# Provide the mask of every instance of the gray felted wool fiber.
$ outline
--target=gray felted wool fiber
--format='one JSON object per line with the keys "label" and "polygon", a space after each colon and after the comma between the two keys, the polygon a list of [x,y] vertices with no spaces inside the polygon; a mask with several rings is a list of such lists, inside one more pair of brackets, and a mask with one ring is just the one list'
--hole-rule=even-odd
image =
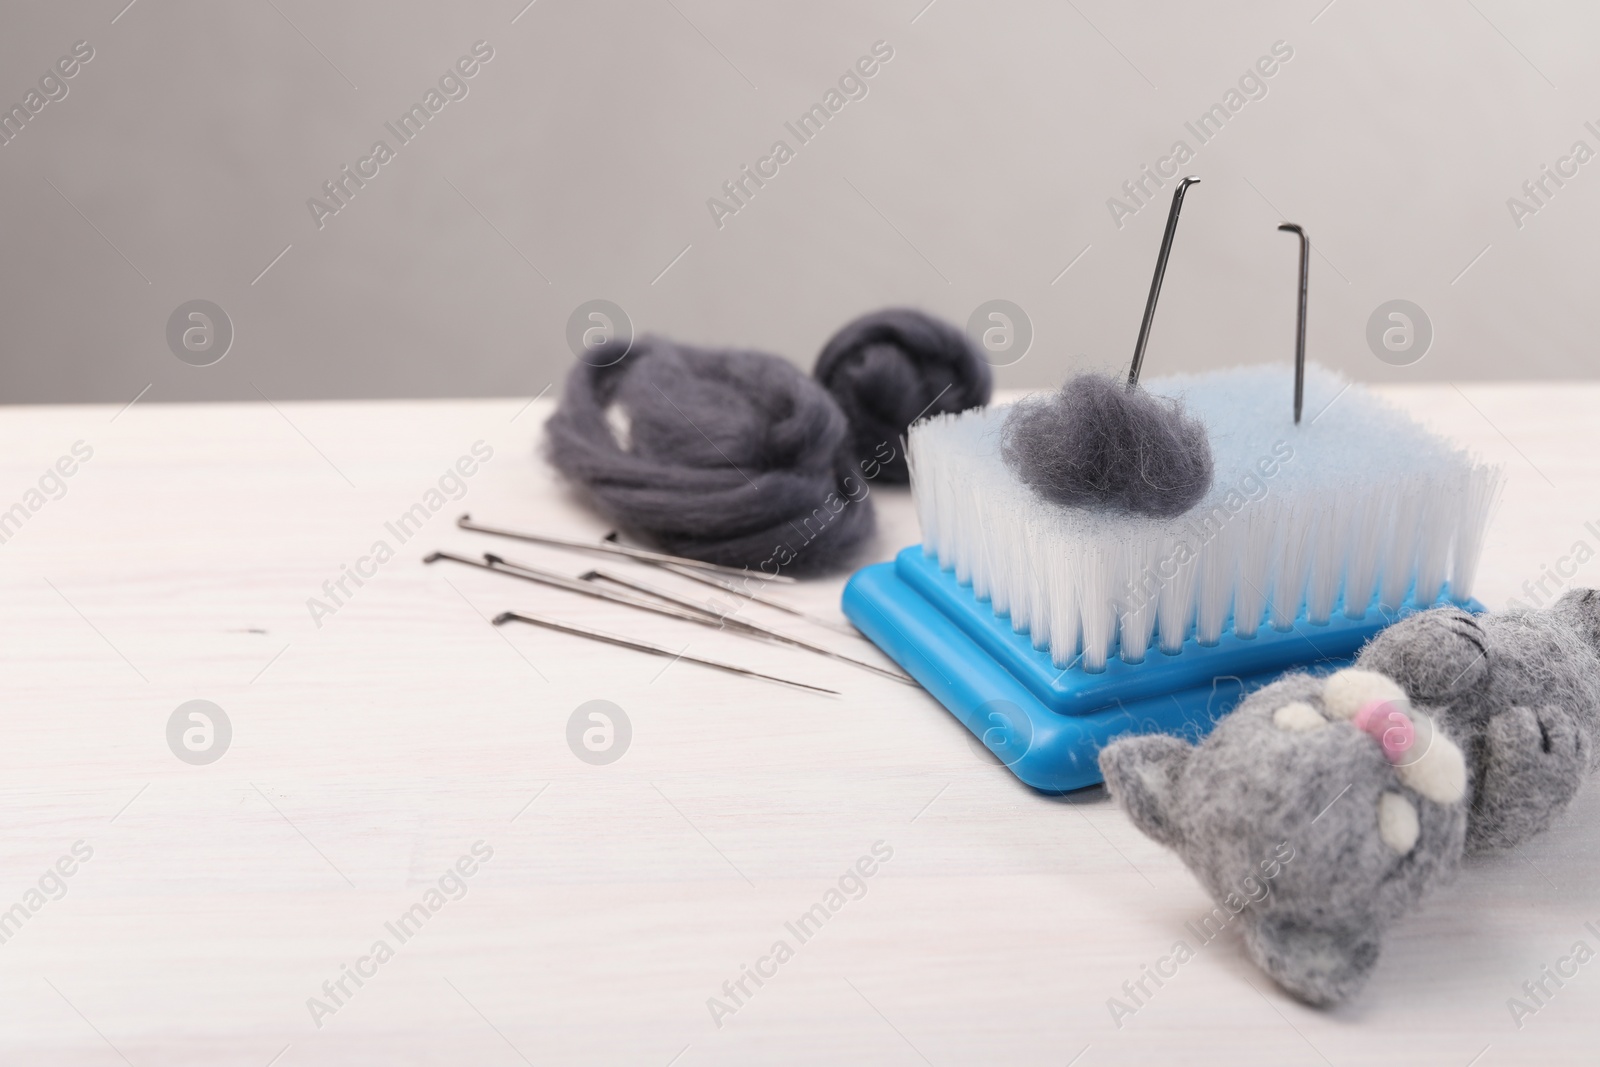
{"label": "gray felted wool fiber", "polygon": [[[913,309],[887,309],[861,316],[840,329],[826,344],[818,358],[813,375],[839,403],[850,423],[855,458],[880,462],[882,481],[900,484],[908,483],[909,473],[900,443],[912,421],[928,415],[962,411],[989,403],[993,376],[988,362],[963,333],[954,326]],[[893,459],[881,459],[892,448]]]}
{"label": "gray felted wool fiber", "polygon": [[[1219,902],[1257,872],[1261,860],[1283,841],[1295,854],[1269,880],[1268,890],[1237,910],[1250,956],[1287,990],[1311,1004],[1335,1004],[1358,991],[1377,960],[1383,931],[1471,851],[1516,845],[1549,826],[1600,762],[1600,593],[1585,589],[1569,591],[1545,611],[1519,609],[1475,616],[1451,606],[1412,615],[1378,633],[1359,654],[1355,667],[1325,677],[1291,674],[1249,696],[1197,747],[1163,734],[1122,738],[1104,748],[1099,761],[1109,789],[1141,831],[1174,849]],[[1398,724],[1389,714],[1398,707],[1415,732],[1414,741],[1389,754],[1379,737]]]}
{"label": "gray felted wool fiber", "polygon": [[796,575],[819,573],[843,565],[873,530],[874,520],[866,485],[851,465],[846,417],[825,390],[783,359],[755,352],[700,349],[647,335],[620,351],[597,349],[588,362],[570,372],[559,408],[546,425],[549,457],[559,471],[583,488],[604,515],[668,552],[708,562]]}
{"label": "gray felted wool fiber", "polygon": [[1466,843],[1469,852],[1511,847],[1544,830],[1566,809],[1600,757],[1600,596],[1593,589],[1570,590],[1546,610],[1513,610],[1476,616],[1454,608],[1439,608],[1403,619],[1377,635],[1361,652],[1357,665],[1392,677],[1414,702],[1439,708],[1465,751],[1474,793]]}
{"label": "gray felted wool fiber", "polygon": [[1170,518],[1186,512],[1209,493],[1213,476],[1213,460],[1205,425],[1185,412],[1180,402],[1157,396],[1102,374],[1082,374],[1067,381],[1057,393],[1024,399],[1013,407],[1002,429],[1002,456],[1017,477],[1045,499],[1061,505]]}
{"label": "gray felted wool fiber", "polygon": [[[1099,761],[1110,791],[1141,831],[1174,849],[1207,889],[1225,921],[1239,924],[1248,954],[1286,990],[1314,1006],[1338,1003],[1359,990],[1376,964],[1385,930],[1427,891],[1455,870],[1463,850],[1468,810],[1464,795],[1442,801],[1418,790],[1371,735],[1340,719],[1324,699],[1329,679],[1295,673],[1248,696],[1198,747],[1166,734],[1118,739],[1103,750]],[[1435,734],[1427,759],[1450,755],[1450,740]]]}

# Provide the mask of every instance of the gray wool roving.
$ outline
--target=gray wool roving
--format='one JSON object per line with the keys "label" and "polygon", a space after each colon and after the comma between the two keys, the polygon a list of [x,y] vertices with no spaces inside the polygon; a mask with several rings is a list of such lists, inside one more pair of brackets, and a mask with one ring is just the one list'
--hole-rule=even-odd
{"label": "gray wool roving", "polygon": [[1360,653],[1358,666],[1386,674],[1400,684],[1412,701],[1437,708],[1465,752],[1474,792],[1466,845],[1473,852],[1513,846],[1546,829],[1570,803],[1585,778],[1600,760],[1600,605],[1600,594],[1588,589],[1568,591],[1547,610],[1511,610],[1476,617],[1456,608],[1440,608],[1405,618],[1377,635]]}
{"label": "gray wool roving", "polygon": [[1213,479],[1213,459],[1204,423],[1186,414],[1181,404],[1104,375],[1083,373],[1066,382],[1057,393],[1027,398],[1014,405],[1002,428],[1002,456],[1018,478],[1047,500],[1067,506],[1099,508],[1165,518],[1182,515],[1207,495]]}
{"label": "gray wool roving", "polygon": [[910,479],[900,442],[913,420],[936,414],[962,411],[989,403],[993,376],[988,362],[959,328],[914,309],[883,309],[861,316],[837,331],[820,352],[813,375],[839,403],[850,423],[855,458],[879,458],[892,448],[893,458],[881,463],[881,480],[902,485]]}
{"label": "gray wool roving", "polygon": [[627,530],[641,534],[668,552],[714,563],[796,575],[823,572],[844,563],[871,534],[875,523],[866,485],[851,463],[846,417],[824,389],[782,358],[754,352],[700,349],[647,335],[617,353],[600,349],[570,373],[559,408],[546,424],[549,457],[559,471],[586,490],[598,509]]}
{"label": "gray wool roving", "polygon": [[[1198,746],[1160,734],[1123,738],[1104,748],[1099,761],[1109,789],[1141,831],[1175,850],[1218,901],[1238,888],[1282,842],[1294,851],[1263,894],[1238,908],[1248,954],[1289,992],[1313,1005],[1337,1004],[1360,989],[1378,959],[1383,931],[1455,868],[1464,852],[1514,845],[1550,826],[1600,760],[1600,593],[1575,589],[1544,611],[1516,610],[1478,616],[1445,607],[1408,617],[1383,631],[1363,649],[1354,668],[1325,677],[1291,674],[1249,696]],[[1406,708],[1417,740],[1403,755],[1386,754],[1378,738],[1384,727],[1358,727],[1364,711],[1377,704]]]}

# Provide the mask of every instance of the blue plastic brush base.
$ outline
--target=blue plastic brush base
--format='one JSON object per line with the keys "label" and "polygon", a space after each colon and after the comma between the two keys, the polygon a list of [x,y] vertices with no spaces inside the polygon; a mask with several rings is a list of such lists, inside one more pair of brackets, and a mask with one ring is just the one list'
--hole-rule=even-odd
{"label": "blue plastic brush base", "polygon": [[[1043,792],[1066,792],[1100,783],[1098,754],[1112,739],[1127,733],[1171,733],[1197,741],[1246,694],[1291,669],[1330,671],[1350,664],[1364,643],[1395,620],[1422,609],[1412,604],[1389,616],[1374,609],[1358,621],[1336,612],[1326,624],[1309,623],[1302,613],[1288,633],[1264,625],[1249,641],[1226,633],[1215,647],[1202,647],[1190,636],[1178,654],[1163,654],[1154,638],[1143,662],[1134,665],[1113,657],[1102,672],[1090,673],[1077,666],[1055,668],[1048,651],[1034,649],[1029,636],[1013,632],[1011,623],[915,545],[900,552],[894,562],[866,566],[848,581],[841,600],[845,616],[948,709],[1024,783]],[[1481,613],[1482,605],[1470,600],[1463,607]],[[1436,604],[1452,603],[1445,589]]]}

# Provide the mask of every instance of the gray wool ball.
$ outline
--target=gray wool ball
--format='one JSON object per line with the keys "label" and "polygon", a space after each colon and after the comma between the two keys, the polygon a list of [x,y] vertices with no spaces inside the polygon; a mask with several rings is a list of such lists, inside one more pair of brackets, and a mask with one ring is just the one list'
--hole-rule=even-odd
{"label": "gray wool ball", "polygon": [[910,473],[900,443],[914,420],[943,413],[962,411],[989,403],[993,376],[988,361],[963,332],[951,324],[911,308],[890,308],[866,314],[847,324],[831,337],[818,356],[813,376],[834,397],[850,422],[854,455],[861,461],[877,461],[878,477],[887,483],[906,484]]}
{"label": "gray wool ball", "polygon": [[[548,454],[555,468],[585,491],[598,510],[624,528],[668,552],[707,562],[798,576],[823,573],[849,564],[873,533],[874,519],[869,490],[850,453],[847,417],[823,388],[780,357],[747,351],[703,349],[648,335],[629,345],[619,340],[595,351],[592,363],[572,368],[558,409],[546,424]],[[627,433],[617,430],[612,415],[621,415]]]}
{"label": "gray wool ball", "polygon": [[[1110,792],[1142,832],[1175,850],[1222,909],[1234,914],[1250,957],[1291,994],[1315,1006],[1343,1001],[1363,987],[1378,959],[1384,931],[1433,887],[1449,877],[1462,855],[1468,811],[1464,790],[1445,790],[1392,764],[1378,740],[1349,721],[1350,686],[1334,692],[1329,679],[1294,673],[1250,695],[1197,747],[1166,734],[1125,737],[1104,748],[1099,761]],[[1453,745],[1442,733],[1431,736],[1427,758],[1449,763]],[[1386,680],[1368,674],[1354,682],[1397,690]]]}
{"label": "gray wool ball", "polygon": [[1057,393],[1024,399],[1013,406],[1002,428],[1002,454],[1014,474],[1042,497],[1058,504],[1169,518],[1185,513],[1208,494],[1215,469],[1205,425],[1187,414],[1178,401],[1157,396],[1102,374],[1081,374],[1067,381]]}
{"label": "gray wool ball", "polygon": [[1466,847],[1473,852],[1513,846],[1546,829],[1565,810],[1600,759],[1600,599],[1593,589],[1569,591],[1547,610],[1515,610],[1476,616],[1455,608],[1440,608],[1405,618],[1377,635],[1361,652],[1357,665],[1392,677],[1414,702],[1437,706],[1465,751],[1474,794]]}

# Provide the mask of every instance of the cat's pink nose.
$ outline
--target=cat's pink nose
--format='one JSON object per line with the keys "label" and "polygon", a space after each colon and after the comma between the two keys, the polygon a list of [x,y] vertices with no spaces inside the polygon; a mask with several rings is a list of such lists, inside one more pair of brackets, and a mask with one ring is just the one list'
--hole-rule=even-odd
{"label": "cat's pink nose", "polygon": [[1398,763],[1415,742],[1416,729],[1403,701],[1392,700],[1372,700],[1361,706],[1351,721],[1357,729],[1367,733],[1380,742],[1386,757],[1392,763]]}

